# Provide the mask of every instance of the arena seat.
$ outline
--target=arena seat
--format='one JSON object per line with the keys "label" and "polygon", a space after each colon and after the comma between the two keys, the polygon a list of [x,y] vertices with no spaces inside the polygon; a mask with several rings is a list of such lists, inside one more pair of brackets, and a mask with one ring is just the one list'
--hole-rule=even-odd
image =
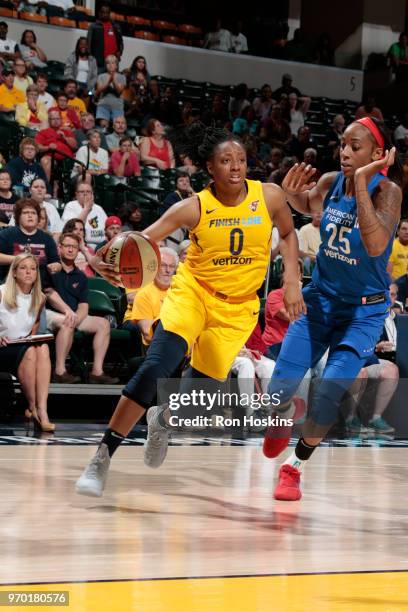
{"label": "arena seat", "polygon": [[173,44],[185,46],[187,45],[187,42],[185,38],[182,38],[178,36],[172,35],[164,35],[166,36],[162,36],[162,42],[169,44]]}
{"label": "arena seat", "polygon": [[16,18],[19,16],[18,15],[17,11],[10,8],[3,7],[1,8],[0,9],[0,16],[6,18]]}
{"label": "arena seat", "polygon": [[151,20],[143,17],[137,16],[128,16],[125,20],[130,24],[135,26],[137,28],[145,29],[150,30],[151,26]]}
{"label": "arena seat", "polygon": [[117,322],[117,325],[121,323],[127,307],[127,301],[125,292],[119,288],[114,286],[104,279],[100,277],[90,277],[88,280],[88,285],[90,290],[94,290],[101,291],[106,294],[115,310]]}
{"label": "arena seat", "polygon": [[19,15],[19,19],[40,23],[47,23],[47,17],[44,15],[35,14],[27,12],[20,12]]}
{"label": "arena seat", "polygon": [[77,23],[73,20],[62,17],[53,16],[55,17],[50,17],[49,22],[52,25],[64,27],[75,28]]}
{"label": "arena seat", "polygon": [[178,28],[176,23],[169,22],[164,20],[154,20],[153,22],[152,20],[152,25],[156,30],[161,31],[159,32],[166,31],[177,32]]}
{"label": "arena seat", "polygon": [[134,33],[134,37],[146,40],[155,41],[157,41],[156,42],[160,40],[159,35],[149,31],[143,30],[136,30]]}

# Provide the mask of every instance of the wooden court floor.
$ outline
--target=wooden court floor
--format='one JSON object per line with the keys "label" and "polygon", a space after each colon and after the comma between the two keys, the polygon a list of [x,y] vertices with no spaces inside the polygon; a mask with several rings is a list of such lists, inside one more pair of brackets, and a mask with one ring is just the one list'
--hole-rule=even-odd
{"label": "wooden court floor", "polygon": [[[321,448],[314,455],[304,473],[304,496],[300,502],[276,502],[271,498],[279,462],[265,459],[258,446],[171,446],[166,464],[156,471],[143,467],[141,447],[122,446],[114,457],[105,496],[100,500],[75,496],[74,482],[96,446],[0,446],[0,591],[69,591],[70,601],[67,607],[36,607],[41,610],[104,611],[189,612],[220,611],[248,612],[293,611],[408,611],[408,448]],[[26,605],[17,610],[33,610]]]}

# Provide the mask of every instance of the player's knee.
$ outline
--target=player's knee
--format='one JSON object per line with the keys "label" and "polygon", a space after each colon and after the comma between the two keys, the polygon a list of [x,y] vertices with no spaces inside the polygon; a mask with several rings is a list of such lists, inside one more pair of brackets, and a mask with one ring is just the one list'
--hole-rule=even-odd
{"label": "player's knee", "polygon": [[399,378],[399,371],[398,366],[394,363],[390,361],[390,362],[386,363],[382,369],[380,374],[380,378],[384,380],[390,379],[394,380],[398,380]]}

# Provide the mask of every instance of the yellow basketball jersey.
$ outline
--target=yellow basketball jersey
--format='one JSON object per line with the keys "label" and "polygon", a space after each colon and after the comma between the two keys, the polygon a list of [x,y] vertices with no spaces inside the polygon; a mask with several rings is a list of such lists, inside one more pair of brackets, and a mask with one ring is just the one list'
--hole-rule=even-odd
{"label": "yellow basketball jersey", "polygon": [[191,245],[184,265],[196,279],[203,281],[213,289],[229,296],[237,297],[255,292],[261,286],[265,276],[269,258],[272,224],[266,205],[261,181],[246,180],[248,192],[245,200],[237,206],[227,206],[218,201],[213,194],[210,186],[198,193],[201,209],[199,224],[190,232]]}

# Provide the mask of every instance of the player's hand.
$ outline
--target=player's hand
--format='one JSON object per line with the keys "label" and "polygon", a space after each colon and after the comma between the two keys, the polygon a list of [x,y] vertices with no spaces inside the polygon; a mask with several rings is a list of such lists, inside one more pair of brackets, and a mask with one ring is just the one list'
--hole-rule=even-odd
{"label": "player's hand", "polygon": [[301,314],[306,314],[307,312],[306,306],[303,297],[300,283],[297,280],[296,282],[288,283],[284,285],[284,302],[287,313],[291,323],[299,318]]}
{"label": "player's hand", "polygon": [[121,287],[121,280],[117,272],[112,264],[108,264],[102,260],[106,252],[108,245],[104,245],[106,246],[98,250],[96,254],[93,255],[89,254],[87,260],[90,266],[107,281],[115,286]]}
{"label": "player's hand", "polygon": [[62,267],[61,263],[57,262],[55,262],[53,263],[47,264],[47,268],[50,273],[50,274],[54,274],[60,271],[61,271]]}
{"label": "player's hand", "polygon": [[355,173],[355,182],[362,181],[368,183],[371,178],[377,173],[393,165],[395,160],[396,148],[392,147],[390,150],[386,150],[383,158],[379,160],[374,161],[367,165],[357,169]]}
{"label": "player's hand", "polygon": [[282,183],[282,188],[287,195],[298,195],[309,190],[316,185],[316,182],[309,182],[311,178],[316,172],[316,168],[313,167],[302,162],[301,164],[298,163],[293,166],[286,175]]}

